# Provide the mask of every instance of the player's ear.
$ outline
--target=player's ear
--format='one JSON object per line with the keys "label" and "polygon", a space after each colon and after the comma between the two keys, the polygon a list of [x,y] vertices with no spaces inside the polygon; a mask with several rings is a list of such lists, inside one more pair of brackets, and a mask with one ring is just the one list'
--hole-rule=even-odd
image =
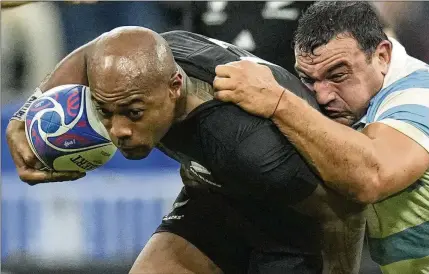
{"label": "player's ear", "polygon": [[183,77],[179,71],[177,71],[170,79],[170,84],[169,82],[170,90],[170,97],[172,97],[172,99],[177,99],[180,97],[181,93],[181,89],[183,82]]}
{"label": "player's ear", "polygon": [[376,58],[376,62],[377,62],[383,75],[386,75],[388,70],[391,58],[392,46],[391,42],[387,40],[383,40],[377,47],[374,54]]}

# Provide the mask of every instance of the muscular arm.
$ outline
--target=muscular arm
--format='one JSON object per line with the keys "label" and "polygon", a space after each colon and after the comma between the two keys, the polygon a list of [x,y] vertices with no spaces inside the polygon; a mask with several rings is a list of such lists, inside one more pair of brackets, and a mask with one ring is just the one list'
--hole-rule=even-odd
{"label": "muscular arm", "polygon": [[429,166],[429,155],[425,149],[402,133],[386,125],[379,123],[370,124],[362,133],[330,120],[310,107],[302,100],[288,91],[282,99],[274,116],[273,120],[282,132],[286,135],[317,170],[327,185],[363,203],[371,203],[389,196],[404,189],[421,177]]}
{"label": "muscular arm", "polygon": [[364,206],[347,199],[322,185],[318,185],[315,191],[308,197],[302,201],[292,206],[297,211],[307,215],[315,217],[320,222],[323,233],[322,244],[322,254],[324,263],[323,268],[323,273],[354,274],[359,272],[362,252],[366,221],[363,214]]}
{"label": "muscular arm", "polygon": [[[286,90],[275,81],[270,70],[266,67],[249,62],[242,61],[216,67],[216,72],[218,77],[214,82],[214,86],[219,91],[214,96],[223,101],[234,102],[247,111],[265,117],[271,117],[280,130],[296,147],[307,160],[318,172],[327,186],[361,203],[373,203],[396,193],[408,187],[424,174],[429,167],[429,155],[426,149],[408,136],[384,123],[376,122],[369,125],[363,132],[359,132],[331,120],[314,109],[306,102],[288,90]],[[414,123],[413,118],[422,120],[418,123],[428,130],[426,110],[421,113],[417,110],[409,122]],[[400,116],[408,115],[410,109],[404,109],[395,114]],[[428,99],[424,96],[420,95],[422,102]],[[273,117],[270,116],[278,105]]]}

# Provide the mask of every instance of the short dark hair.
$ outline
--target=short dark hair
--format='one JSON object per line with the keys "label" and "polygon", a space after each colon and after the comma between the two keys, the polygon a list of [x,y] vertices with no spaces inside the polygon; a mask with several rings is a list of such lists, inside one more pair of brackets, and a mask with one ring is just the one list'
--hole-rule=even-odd
{"label": "short dark hair", "polygon": [[350,35],[355,39],[362,50],[369,56],[373,53],[380,42],[388,39],[383,30],[383,24],[371,4],[363,1],[356,2],[342,1],[321,1],[313,4],[306,10],[299,20],[297,29],[294,36],[293,47],[304,53],[309,53],[314,54],[314,50],[318,47],[326,44],[332,39],[341,34]]}

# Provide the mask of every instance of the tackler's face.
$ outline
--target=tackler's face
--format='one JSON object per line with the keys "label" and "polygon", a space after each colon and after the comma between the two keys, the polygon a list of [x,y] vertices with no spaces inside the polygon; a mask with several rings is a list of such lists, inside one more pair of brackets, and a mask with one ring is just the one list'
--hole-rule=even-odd
{"label": "tackler's face", "polygon": [[387,73],[390,56],[391,45],[389,41],[384,41],[380,43],[373,54],[368,54],[362,50],[356,40],[349,35],[342,35],[333,39],[326,44],[318,47],[311,53],[301,51],[295,47],[296,70],[300,78],[315,94],[315,96],[324,114],[333,120],[348,126],[352,125],[365,115],[371,99],[382,87],[385,74]]}
{"label": "tackler's face", "polygon": [[102,75],[92,74],[89,78],[92,97],[95,107],[103,124],[106,128],[112,141],[125,158],[135,160],[142,159],[148,156],[150,152],[160,141],[168,131],[174,122],[175,118],[176,101],[180,94],[181,76],[176,74],[172,79],[163,81],[152,79],[140,82],[133,80],[137,78],[127,79],[123,77],[117,77],[115,74],[105,73]]}

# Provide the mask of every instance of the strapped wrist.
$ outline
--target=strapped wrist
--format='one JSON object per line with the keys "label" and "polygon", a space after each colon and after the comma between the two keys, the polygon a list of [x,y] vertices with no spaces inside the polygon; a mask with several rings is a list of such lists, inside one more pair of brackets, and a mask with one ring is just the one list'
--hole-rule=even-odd
{"label": "strapped wrist", "polygon": [[273,112],[272,113],[268,118],[270,119],[273,118],[274,114],[275,114],[278,107],[283,96],[286,91],[286,90],[284,87],[283,90],[280,96],[279,97],[278,101]]}
{"label": "strapped wrist", "polygon": [[11,120],[24,121],[26,115],[29,109],[31,104],[43,94],[40,88],[36,88],[34,93],[29,97],[21,108],[17,111],[14,114],[10,119]]}

